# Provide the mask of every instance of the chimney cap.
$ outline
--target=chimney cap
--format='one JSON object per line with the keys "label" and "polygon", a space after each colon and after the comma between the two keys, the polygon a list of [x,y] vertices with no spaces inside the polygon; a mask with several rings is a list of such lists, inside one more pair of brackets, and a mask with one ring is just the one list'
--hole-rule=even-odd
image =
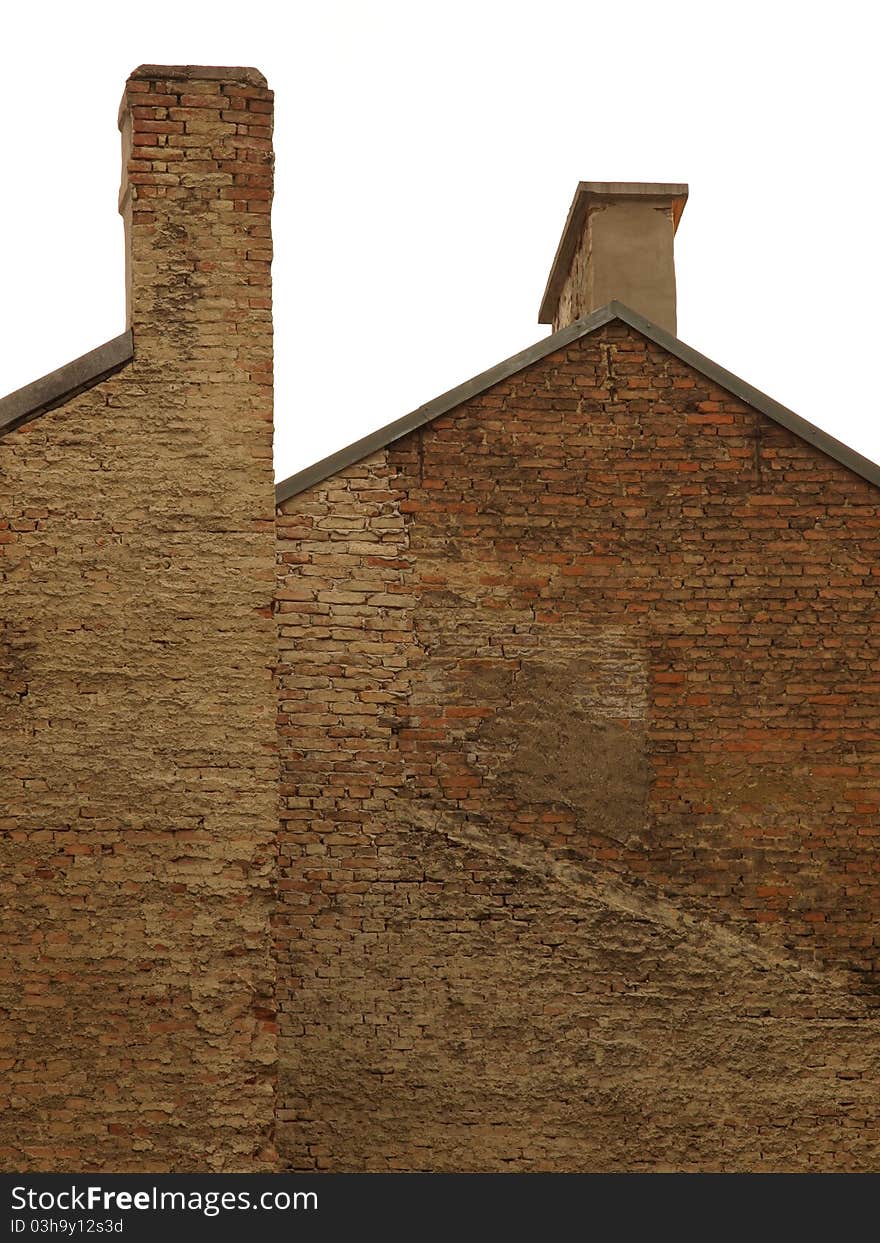
{"label": "chimney cap", "polygon": [[256,68],[248,66],[180,65],[170,65],[142,64],[131,72],[128,80],[139,80],[212,81],[246,84],[265,88],[268,84],[265,76]]}
{"label": "chimney cap", "polygon": [[688,185],[684,183],[602,182],[582,182],[578,184],[555,255],[541,304],[538,320],[539,324],[553,324],[559,298],[568,273],[574,253],[582,236],[585,222],[590,207],[601,202],[623,199],[656,200],[671,206],[674,234],[677,229],[688,195]]}

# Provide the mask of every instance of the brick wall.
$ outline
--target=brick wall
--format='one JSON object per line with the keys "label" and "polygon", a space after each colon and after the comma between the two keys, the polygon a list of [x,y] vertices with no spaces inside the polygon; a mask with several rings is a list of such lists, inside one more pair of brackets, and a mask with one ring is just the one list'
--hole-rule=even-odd
{"label": "brick wall", "polygon": [[121,111],[134,359],[120,374],[0,438],[0,572],[3,600],[0,640],[0,830],[4,852],[0,1144],[4,1168],[21,1170],[248,1170],[271,1167],[276,1054],[269,930],[277,823],[277,760],[271,668],[275,661],[270,297],[271,95],[256,72],[144,67],[129,79]]}
{"label": "brick wall", "polygon": [[[0,837],[4,849],[0,1037],[0,1163],[13,1170],[256,1170],[285,1169],[872,1169],[877,1161],[877,922],[878,492],[618,321],[539,362],[273,512],[271,444],[271,93],[256,71],[164,66],[134,72],[121,108],[132,361],[116,375],[0,438]],[[281,832],[278,821],[278,737],[283,755]]]}
{"label": "brick wall", "polygon": [[542,360],[374,456],[283,504],[279,517],[283,827],[281,841],[281,1154],[292,1169],[867,1169],[876,1161],[877,1108],[870,1087],[880,1052],[876,1012],[878,623],[879,524],[876,489],[618,322]]}

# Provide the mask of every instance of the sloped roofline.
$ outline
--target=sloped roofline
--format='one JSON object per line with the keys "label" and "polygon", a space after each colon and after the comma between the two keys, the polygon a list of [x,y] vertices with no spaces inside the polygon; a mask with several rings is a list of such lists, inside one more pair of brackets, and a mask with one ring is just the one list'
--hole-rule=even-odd
{"label": "sloped roofline", "polygon": [[880,487],[880,465],[866,458],[684,343],[679,339],[619,302],[611,301],[606,305],[409,413],[285,479],[276,486],[276,506],[395,441],[547,356],[615,320],[620,320],[740,399],[797,435],[875,486]]}
{"label": "sloped roofline", "polygon": [[52,409],[56,408],[80,393],[94,386],[126,365],[133,358],[133,342],[131,329],[112,340],[16,391],[0,399],[0,436]]}

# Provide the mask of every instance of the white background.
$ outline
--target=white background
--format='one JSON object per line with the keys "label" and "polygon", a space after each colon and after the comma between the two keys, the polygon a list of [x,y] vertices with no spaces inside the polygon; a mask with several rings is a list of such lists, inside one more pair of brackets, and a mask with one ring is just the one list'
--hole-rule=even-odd
{"label": "white background", "polygon": [[276,92],[276,473],[281,478],[421,404],[547,334],[535,318],[570,199],[579,180],[687,181],[691,194],[676,241],[680,338],[865,454],[880,459],[876,336],[880,253],[878,210],[877,40],[867,3],[712,2],[447,0],[442,4],[359,0],[196,2],[17,4],[3,4],[3,134],[0,205],[0,395],[29,382],[124,330],[122,228],[116,209],[120,161],[116,113],[125,77],[139,63],[245,64],[260,68]]}

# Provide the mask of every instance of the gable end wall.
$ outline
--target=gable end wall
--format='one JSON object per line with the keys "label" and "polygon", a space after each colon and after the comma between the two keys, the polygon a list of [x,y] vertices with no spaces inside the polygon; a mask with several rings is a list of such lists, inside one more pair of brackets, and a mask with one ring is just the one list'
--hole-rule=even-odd
{"label": "gable end wall", "polygon": [[878,914],[876,724],[880,699],[877,573],[880,533],[876,489],[621,323],[609,324],[280,506],[278,517],[283,827],[281,843],[281,1154],[292,1169],[863,1169],[873,1160],[868,1066],[877,1064],[874,931]]}

